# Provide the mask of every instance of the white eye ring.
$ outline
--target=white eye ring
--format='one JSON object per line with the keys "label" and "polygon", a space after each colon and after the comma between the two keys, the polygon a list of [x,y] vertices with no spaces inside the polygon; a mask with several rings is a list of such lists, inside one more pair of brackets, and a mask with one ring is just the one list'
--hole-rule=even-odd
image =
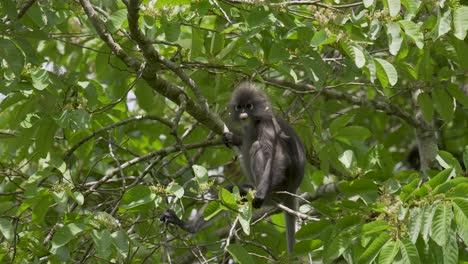
{"label": "white eye ring", "polygon": [[250,104],[250,103],[246,105],[246,108],[249,109],[253,109],[253,104]]}
{"label": "white eye ring", "polygon": [[236,111],[239,111],[241,109],[240,105],[236,105],[235,108]]}

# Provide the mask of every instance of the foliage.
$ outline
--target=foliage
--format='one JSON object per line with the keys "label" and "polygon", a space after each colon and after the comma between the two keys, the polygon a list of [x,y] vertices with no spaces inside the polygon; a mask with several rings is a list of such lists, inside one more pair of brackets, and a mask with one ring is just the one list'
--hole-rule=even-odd
{"label": "foliage", "polygon": [[[468,261],[468,181],[466,169],[468,165],[468,7],[455,0],[444,1],[396,0],[331,1],[187,0],[64,1],[0,0],[0,51],[1,63],[0,94],[0,262],[179,263],[236,261],[240,263],[286,262],[283,219],[279,208],[266,208],[256,211],[251,208],[251,194],[243,199],[235,187],[231,194],[220,186],[244,182],[231,149],[224,147],[219,137],[228,118],[225,107],[234,85],[245,78],[264,84],[278,113],[293,125],[306,145],[308,162],[306,175],[300,191],[307,200],[301,200],[300,223],[294,257],[298,262],[399,263],[455,263]],[[184,220],[201,212],[207,221],[195,236],[158,220],[168,208]],[[416,148],[420,154],[419,163],[408,164],[407,156]]]}

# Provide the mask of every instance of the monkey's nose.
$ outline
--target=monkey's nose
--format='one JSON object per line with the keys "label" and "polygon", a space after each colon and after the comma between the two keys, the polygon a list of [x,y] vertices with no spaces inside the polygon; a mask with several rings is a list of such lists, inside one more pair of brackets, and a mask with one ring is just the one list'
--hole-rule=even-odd
{"label": "monkey's nose", "polygon": [[244,120],[248,118],[248,114],[244,112],[245,113],[241,113],[239,116],[240,120]]}

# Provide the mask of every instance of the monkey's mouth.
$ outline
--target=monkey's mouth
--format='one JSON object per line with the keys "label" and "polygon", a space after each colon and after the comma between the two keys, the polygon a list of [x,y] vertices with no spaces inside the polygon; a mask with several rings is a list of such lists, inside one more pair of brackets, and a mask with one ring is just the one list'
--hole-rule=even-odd
{"label": "monkey's mouth", "polygon": [[244,120],[248,119],[248,114],[246,113],[240,113],[239,118],[240,120]]}

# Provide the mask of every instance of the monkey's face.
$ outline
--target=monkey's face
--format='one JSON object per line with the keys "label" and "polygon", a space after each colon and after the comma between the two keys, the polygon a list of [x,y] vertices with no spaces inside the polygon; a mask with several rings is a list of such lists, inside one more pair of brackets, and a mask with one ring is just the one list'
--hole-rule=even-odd
{"label": "monkey's face", "polygon": [[268,106],[264,103],[259,101],[248,101],[244,103],[240,102],[232,106],[232,112],[234,121],[238,121],[246,125],[250,124],[252,122],[264,119],[270,117],[270,110]]}
{"label": "monkey's face", "polygon": [[259,89],[254,86],[244,83],[239,86],[234,92],[230,104],[230,111],[233,121],[240,122],[244,125],[252,124],[253,122],[261,120],[270,119],[272,115],[270,104],[265,94]]}

